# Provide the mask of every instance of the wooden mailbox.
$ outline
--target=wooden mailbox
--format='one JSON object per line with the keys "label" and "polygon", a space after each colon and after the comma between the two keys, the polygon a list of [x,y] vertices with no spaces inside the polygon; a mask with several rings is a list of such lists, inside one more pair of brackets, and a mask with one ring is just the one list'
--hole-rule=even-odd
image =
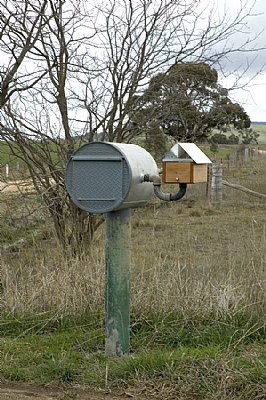
{"label": "wooden mailbox", "polygon": [[208,172],[208,164],[211,164],[211,160],[193,143],[178,143],[172,147],[162,160],[162,179],[163,183],[173,184],[178,183],[185,183],[190,184],[203,182],[207,182]]}

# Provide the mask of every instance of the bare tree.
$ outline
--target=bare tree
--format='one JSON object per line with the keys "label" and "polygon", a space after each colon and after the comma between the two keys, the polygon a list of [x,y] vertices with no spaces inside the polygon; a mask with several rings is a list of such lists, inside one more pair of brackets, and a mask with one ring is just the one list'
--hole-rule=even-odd
{"label": "bare tree", "polygon": [[80,254],[88,246],[101,219],[77,209],[67,196],[64,186],[64,171],[67,160],[77,145],[94,140],[129,141],[134,139],[136,134],[132,128],[131,119],[134,101],[137,95],[141,94],[154,74],[168,69],[174,62],[199,61],[217,65],[232,53],[254,50],[256,37],[246,36],[236,49],[229,40],[235,32],[244,32],[246,20],[251,14],[251,10],[242,5],[234,17],[228,18],[225,14],[216,19],[215,8],[203,9],[197,0],[150,1],[146,0],[108,0],[89,2],[82,0],[72,2],[65,0],[28,0],[14,1],[0,0],[0,54],[5,56],[1,57],[0,68],[1,90],[0,136],[9,144],[12,152],[25,161],[36,189],[47,206],[56,228],[58,237],[65,248],[70,247]]}

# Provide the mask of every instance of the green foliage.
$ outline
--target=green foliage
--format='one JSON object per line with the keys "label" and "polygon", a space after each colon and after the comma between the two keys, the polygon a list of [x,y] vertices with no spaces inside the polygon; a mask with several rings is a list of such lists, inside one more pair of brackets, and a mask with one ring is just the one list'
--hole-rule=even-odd
{"label": "green foliage", "polygon": [[210,143],[215,144],[228,144],[228,139],[226,135],[222,133],[217,133],[213,135],[209,140]]}
{"label": "green foliage", "polygon": [[233,103],[227,96],[222,95],[211,112],[211,116],[215,123],[218,128],[227,127],[231,124],[238,130],[243,129],[247,129],[250,127],[251,123],[250,119],[248,115],[245,111],[244,108],[237,103]]}
{"label": "green foliage", "polygon": [[242,143],[245,144],[258,144],[258,139],[260,135],[255,131],[253,129],[249,128],[250,129],[242,129],[241,132]]}
{"label": "green foliage", "polygon": [[161,160],[167,149],[167,142],[165,136],[162,132],[159,127],[155,125],[153,129],[152,129],[148,132],[146,132],[146,138],[145,136],[144,146],[147,151],[151,153],[153,157],[157,160]]}
{"label": "green foliage", "polygon": [[236,135],[232,133],[228,138],[228,144],[238,144],[239,142],[239,137]]}
{"label": "green foliage", "polygon": [[232,133],[230,136],[225,135],[227,134],[219,133],[215,133],[215,134],[211,136],[208,140],[209,143],[214,144],[238,144],[239,142],[239,137],[236,135]]}
{"label": "green foliage", "polygon": [[236,129],[246,129],[250,127],[250,119],[242,107],[238,104],[234,103],[229,99],[227,90],[218,83],[218,72],[205,63],[180,63],[174,65],[165,73],[160,73],[151,79],[148,87],[142,96],[136,97],[132,120],[132,129],[138,129],[145,132],[146,136],[152,136],[156,130],[161,130],[165,135],[173,136],[176,140],[185,141],[201,141],[210,135],[211,130],[215,127],[224,128],[233,123]]}
{"label": "green foliage", "polygon": [[218,149],[218,145],[219,144],[215,143],[212,142],[210,146],[210,151],[213,153],[217,153]]}
{"label": "green foliage", "polygon": [[[251,128],[247,128],[249,129],[242,129],[236,134],[237,133],[232,133],[228,136],[227,134],[219,132],[220,133],[216,133],[209,137],[208,142],[212,144],[239,144],[241,139],[241,144],[258,144],[258,139],[260,135],[255,131]],[[238,131],[233,131],[236,132]]]}

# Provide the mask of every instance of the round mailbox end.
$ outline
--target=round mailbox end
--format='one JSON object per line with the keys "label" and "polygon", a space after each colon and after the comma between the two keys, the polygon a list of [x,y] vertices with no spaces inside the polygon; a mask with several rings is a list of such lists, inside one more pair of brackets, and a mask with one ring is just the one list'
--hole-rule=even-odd
{"label": "round mailbox end", "polygon": [[88,212],[96,214],[100,214],[127,208],[134,208],[143,206],[154,196],[154,190],[152,182],[148,179],[144,179],[144,176],[156,176],[160,180],[157,166],[152,156],[144,149],[139,146],[132,144],[101,142],[92,142],[81,147],[74,153],[69,161],[66,169],[65,180],[67,190],[74,203],[80,208]]}
{"label": "round mailbox end", "polygon": [[110,212],[118,208],[124,200],[130,188],[131,176],[130,168],[123,154],[115,147],[112,144],[104,142],[93,142],[82,146],[73,154],[66,167],[65,180],[66,188],[72,200],[76,206],[90,213],[99,214]]}

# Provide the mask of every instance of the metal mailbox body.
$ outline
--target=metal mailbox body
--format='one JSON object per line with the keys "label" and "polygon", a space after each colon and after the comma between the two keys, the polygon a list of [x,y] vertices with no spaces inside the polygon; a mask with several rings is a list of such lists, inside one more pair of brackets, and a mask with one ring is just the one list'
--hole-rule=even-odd
{"label": "metal mailbox body", "polygon": [[139,207],[145,205],[152,197],[154,193],[153,183],[144,181],[144,175],[158,176],[158,171],[157,166],[152,156],[144,149],[137,145],[106,142],[94,142],[81,146],[71,157],[67,165],[65,176],[65,182],[67,190],[73,202],[80,208],[88,212],[96,214],[100,214],[127,208]]}
{"label": "metal mailbox body", "polygon": [[165,155],[162,161],[162,179],[163,183],[173,184],[174,183],[187,183],[187,184],[203,182],[207,182],[208,172],[208,165],[211,161],[195,144],[191,143],[178,143],[171,148],[169,152]]}

